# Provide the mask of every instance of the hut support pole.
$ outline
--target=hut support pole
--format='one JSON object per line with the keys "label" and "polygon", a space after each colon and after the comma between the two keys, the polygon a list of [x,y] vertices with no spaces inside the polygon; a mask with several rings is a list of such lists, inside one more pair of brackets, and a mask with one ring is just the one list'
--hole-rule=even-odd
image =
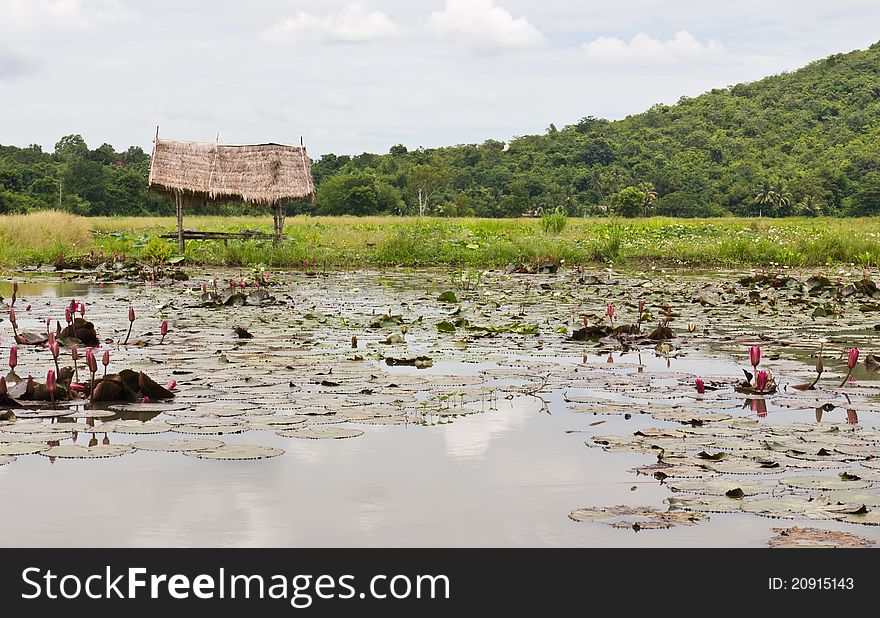
{"label": "hut support pole", "polygon": [[276,201],[272,205],[274,224],[274,243],[276,246],[281,244],[281,240],[283,231],[283,214],[279,205]]}
{"label": "hut support pole", "polygon": [[184,247],[183,224],[182,226],[183,218],[183,212],[182,195],[179,193],[175,193],[175,199],[178,230],[178,253],[183,256],[184,252]]}

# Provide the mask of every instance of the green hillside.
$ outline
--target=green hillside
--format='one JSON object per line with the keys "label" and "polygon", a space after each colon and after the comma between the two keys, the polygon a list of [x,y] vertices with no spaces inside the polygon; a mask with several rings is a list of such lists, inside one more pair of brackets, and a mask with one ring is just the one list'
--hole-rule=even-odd
{"label": "green hillside", "polygon": [[[291,203],[290,213],[345,214],[429,214],[498,217],[562,208],[572,215],[595,215],[613,212],[625,216],[656,214],[676,216],[741,215],[867,215],[880,213],[880,42],[865,50],[831,56],[789,73],[713,91],[615,121],[587,117],[562,129],[551,125],[545,134],[518,137],[507,143],[496,141],[431,149],[408,150],[403,144],[392,147],[388,154],[323,155],[312,165],[319,192],[317,204]],[[0,213],[58,207],[60,187],[62,208],[83,214],[139,214],[170,211],[168,206],[147,195],[144,185],[148,157],[137,147],[118,153],[108,144],[91,151],[79,136],[66,136],[50,154],[38,148],[0,147]],[[222,210],[234,214],[239,208],[228,203]]]}

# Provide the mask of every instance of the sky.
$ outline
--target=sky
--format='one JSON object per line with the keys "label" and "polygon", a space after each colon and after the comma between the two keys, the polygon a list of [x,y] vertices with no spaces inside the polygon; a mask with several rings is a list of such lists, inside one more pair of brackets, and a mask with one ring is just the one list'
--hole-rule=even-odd
{"label": "sky", "polygon": [[588,115],[616,119],[708,90],[793,69],[830,54],[865,48],[879,39],[880,3],[873,0],[730,0],[726,2],[679,0],[185,0],[0,0],[0,144],[40,144],[49,152],[64,134],[81,133],[91,148],[110,142],[119,151],[136,144],[149,151],[157,128],[167,138],[232,143],[298,143],[302,136],[312,158],[325,153],[387,152],[394,143],[413,148],[480,142],[542,132],[553,122],[558,128]]}

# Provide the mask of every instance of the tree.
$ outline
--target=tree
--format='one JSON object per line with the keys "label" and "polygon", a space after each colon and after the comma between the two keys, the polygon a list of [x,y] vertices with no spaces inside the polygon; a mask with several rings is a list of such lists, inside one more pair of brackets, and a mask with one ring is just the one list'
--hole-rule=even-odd
{"label": "tree", "polygon": [[407,190],[411,197],[415,198],[418,208],[418,216],[424,216],[429,209],[431,199],[448,184],[451,176],[449,168],[442,165],[421,164],[412,166],[407,175],[406,184]]}
{"label": "tree", "polygon": [[80,134],[73,134],[62,137],[56,144],[54,153],[57,160],[68,163],[78,160],[85,160],[89,153],[88,146]]}
{"label": "tree", "polygon": [[615,213],[625,217],[638,217],[641,211],[644,198],[643,192],[635,186],[627,186],[612,197],[612,209]]}
{"label": "tree", "polygon": [[759,217],[763,216],[763,208],[775,204],[776,196],[773,185],[769,180],[765,179],[758,190],[753,197],[753,202],[759,206]]}
{"label": "tree", "polygon": [[643,216],[647,217],[657,198],[658,194],[653,184],[649,183],[643,183],[638,187],[642,194],[642,206]]}
{"label": "tree", "polygon": [[799,214],[810,216],[819,216],[822,211],[822,206],[820,200],[811,194],[806,194],[797,205]]}
{"label": "tree", "polygon": [[372,174],[360,173],[356,174],[333,176],[322,183],[317,192],[318,212],[325,215],[370,215],[397,212],[402,208],[403,204],[398,190]]}

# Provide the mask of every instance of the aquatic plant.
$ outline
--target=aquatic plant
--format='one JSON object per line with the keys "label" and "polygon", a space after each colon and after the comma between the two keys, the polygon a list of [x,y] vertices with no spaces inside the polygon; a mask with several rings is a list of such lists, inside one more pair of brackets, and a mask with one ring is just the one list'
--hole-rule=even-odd
{"label": "aquatic plant", "polygon": [[123,343],[123,346],[127,344],[129,340],[135,318],[135,312],[133,306],[129,306],[128,313],[129,326],[126,337]]}
{"label": "aquatic plant", "polygon": [[847,363],[848,371],[846,375],[840,385],[841,388],[846,385],[850,378],[854,369],[858,362],[859,354],[860,352],[858,348],[854,347],[849,350],[847,359]]}

